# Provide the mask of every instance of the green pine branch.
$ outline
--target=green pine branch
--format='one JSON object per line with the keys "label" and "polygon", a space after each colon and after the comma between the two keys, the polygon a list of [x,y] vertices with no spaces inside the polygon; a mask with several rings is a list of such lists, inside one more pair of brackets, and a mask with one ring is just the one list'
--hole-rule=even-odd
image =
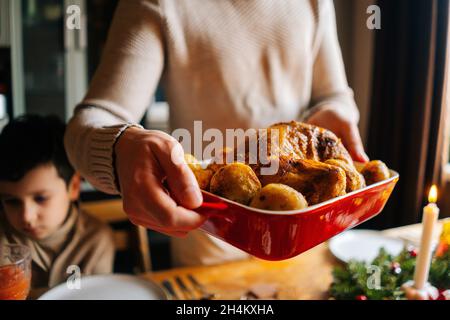
{"label": "green pine branch", "polygon": [[[405,299],[404,293],[400,288],[402,284],[413,279],[416,260],[415,255],[405,248],[399,255],[395,257],[390,255],[382,248],[377,256],[369,265],[378,267],[380,272],[380,280],[379,287],[375,287],[373,268],[369,269],[366,263],[355,261],[350,261],[345,267],[336,267],[333,271],[333,276],[334,280],[330,288],[330,296],[336,299],[354,299],[359,296],[364,296],[368,299],[380,300],[383,299]],[[433,259],[430,269],[429,280],[431,284],[440,289],[445,289],[450,288],[450,249],[443,256]]]}

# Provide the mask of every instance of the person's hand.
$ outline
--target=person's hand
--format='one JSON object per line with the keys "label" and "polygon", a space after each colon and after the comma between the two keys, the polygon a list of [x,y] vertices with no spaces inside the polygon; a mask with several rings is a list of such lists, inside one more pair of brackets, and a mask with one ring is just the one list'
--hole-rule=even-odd
{"label": "person's hand", "polygon": [[200,206],[203,200],[199,187],[194,175],[184,160],[183,150],[180,144],[172,137],[160,131],[152,131],[136,128],[129,128],[121,136],[115,146],[116,162],[116,170],[123,199],[123,207],[132,223],[169,235],[181,237],[185,236],[188,231],[195,229],[202,225],[206,218],[191,210]]}
{"label": "person's hand", "polygon": [[360,134],[356,122],[341,114],[332,108],[324,108],[313,114],[307,121],[307,123],[327,129],[335,133],[340,138],[352,157],[354,161],[365,162],[369,161],[369,157],[365,153]]}

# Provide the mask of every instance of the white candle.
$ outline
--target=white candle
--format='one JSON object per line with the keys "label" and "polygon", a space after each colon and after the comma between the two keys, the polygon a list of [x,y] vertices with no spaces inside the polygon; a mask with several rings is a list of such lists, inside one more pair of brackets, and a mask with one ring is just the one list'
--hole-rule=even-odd
{"label": "white candle", "polygon": [[437,190],[436,186],[433,186],[430,191],[429,198],[429,204],[424,207],[422,222],[422,233],[419,251],[417,257],[414,278],[414,287],[419,290],[423,289],[427,283],[432,256],[432,243],[433,231],[438,219],[439,209],[436,204],[437,196]]}

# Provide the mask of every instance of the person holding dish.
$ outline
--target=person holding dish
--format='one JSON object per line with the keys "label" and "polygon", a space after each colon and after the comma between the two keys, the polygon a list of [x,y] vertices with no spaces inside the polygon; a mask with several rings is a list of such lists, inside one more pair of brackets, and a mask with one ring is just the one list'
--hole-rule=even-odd
{"label": "person holding dish", "polygon": [[163,84],[170,107],[170,124],[172,129],[183,128],[192,131],[195,120],[202,120],[203,129],[215,128],[224,131],[228,128],[261,128],[278,121],[300,120],[329,129],[341,138],[354,160],[367,162],[357,125],[359,114],[346,78],[336,30],[334,7],[331,0],[304,1],[290,0],[281,2],[272,0],[231,1],[192,0],[188,1],[164,0],[124,0],[119,3],[102,60],[85,98],[77,107],[67,130],[65,142],[70,160],[92,185],[107,193],[122,195],[125,210],[133,223],[173,236],[172,251],[175,265],[212,264],[246,257],[243,252],[196,230],[205,221],[204,217],[191,210],[201,206],[202,196],[195,177],[184,161],[173,161],[171,151],[178,143],[174,138],[162,132],[143,129],[137,124],[150,104],[159,81]]}

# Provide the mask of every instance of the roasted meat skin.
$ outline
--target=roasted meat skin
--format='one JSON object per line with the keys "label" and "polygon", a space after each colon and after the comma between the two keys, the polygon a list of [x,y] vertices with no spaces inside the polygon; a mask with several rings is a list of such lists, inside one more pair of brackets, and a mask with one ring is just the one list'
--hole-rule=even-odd
{"label": "roasted meat skin", "polygon": [[[288,123],[279,123],[268,128],[267,137],[263,135],[258,137],[258,147],[262,138],[267,139],[267,155],[279,159],[279,168],[277,173],[273,175],[261,175],[261,169],[265,166],[261,162],[250,164],[264,186],[270,183],[280,183],[285,184],[295,189],[304,195],[310,206],[345,194],[347,190],[351,191],[356,188],[357,183],[353,183],[353,179],[347,177],[346,171],[342,167],[347,167],[348,171],[357,172],[353,165],[351,157],[338,137],[330,131],[313,125],[293,121]],[[272,129],[278,129],[278,144],[272,145]],[[328,164],[324,162],[328,160],[336,160],[343,165],[338,166],[334,163]],[[248,152],[245,157],[247,162],[251,159]],[[350,185],[346,186],[348,181]]]}
{"label": "roasted meat skin", "polygon": [[[232,149],[226,148],[228,150],[220,154],[220,157],[213,161],[211,166],[216,169],[217,164],[225,162],[227,153],[233,152],[233,163],[237,159],[245,159],[246,164],[256,164],[251,160],[259,158],[259,147],[268,157],[272,156],[277,157],[283,156],[324,162],[329,159],[335,159],[343,161],[353,166],[351,157],[339,138],[329,130],[312,125],[294,121],[283,123],[278,123],[271,126],[263,133],[259,132],[253,137],[245,141],[244,145],[237,146]],[[272,142],[272,134],[276,134],[271,130],[278,130],[278,141]],[[257,153],[250,154],[249,149],[254,143],[258,146],[257,150],[252,150]],[[262,141],[268,141],[264,144]]]}
{"label": "roasted meat skin", "polygon": [[[292,121],[284,123],[278,123],[271,126],[264,132],[260,132],[253,138],[246,139],[244,146],[238,146],[232,151],[234,155],[233,159],[242,159],[254,170],[263,187],[271,183],[279,183],[287,185],[295,189],[304,195],[310,206],[345,194],[364,186],[363,176],[359,175],[348,152],[338,137],[329,130],[301,122]],[[260,147],[267,158],[277,160],[279,167],[275,174],[269,175],[264,175],[261,169],[270,165],[260,159],[261,152]],[[252,145],[256,145],[257,154],[249,153]],[[221,168],[221,164],[213,164],[210,168]],[[272,134],[278,133],[278,139]],[[324,163],[328,160],[334,160],[329,163]]]}
{"label": "roasted meat skin", "polygon": [[[312,160],[292,158],[283,156],[279,158],[279,168],[277,174],[273,175],[260,175],[258,176],[263,186],[272,183],[278,183],[288,185],[301,193],[306,199],[309,205],[313,205],[342,195],[346,194],[346,176],[344,170],[336,166],[326,164],[322,162]],[[256,168],[257,175],[260,168]]]}
{"label": "roasted meat skin", "polygon": [[339,167],[345,171],[346,177],[346,192],[348,193],[365,187],[365,180],[363,176],[357,170],[354,166],[344,162],[345,161],[334,159],[330,159],[325,161],[325,163]]}
{"label": "roasted meat skin", "polygon": [[[269,146],[272,144],[271,137],[272,130],[276,129],[279,133],[278,145],[273,148],[278,154],[274,155],[319,161],[317,162],[323,162],[329,159],[336,159],[341,160],[349,164],[353,165],[351,157],[339,138],[335,134],[328,130],[316,126],[294,121],[287,123],[280,123],[270,126],[267,131],[269,144],[268,145],[269,155],[273,155]],[[264,138],[261,135],[259,139]]]}

